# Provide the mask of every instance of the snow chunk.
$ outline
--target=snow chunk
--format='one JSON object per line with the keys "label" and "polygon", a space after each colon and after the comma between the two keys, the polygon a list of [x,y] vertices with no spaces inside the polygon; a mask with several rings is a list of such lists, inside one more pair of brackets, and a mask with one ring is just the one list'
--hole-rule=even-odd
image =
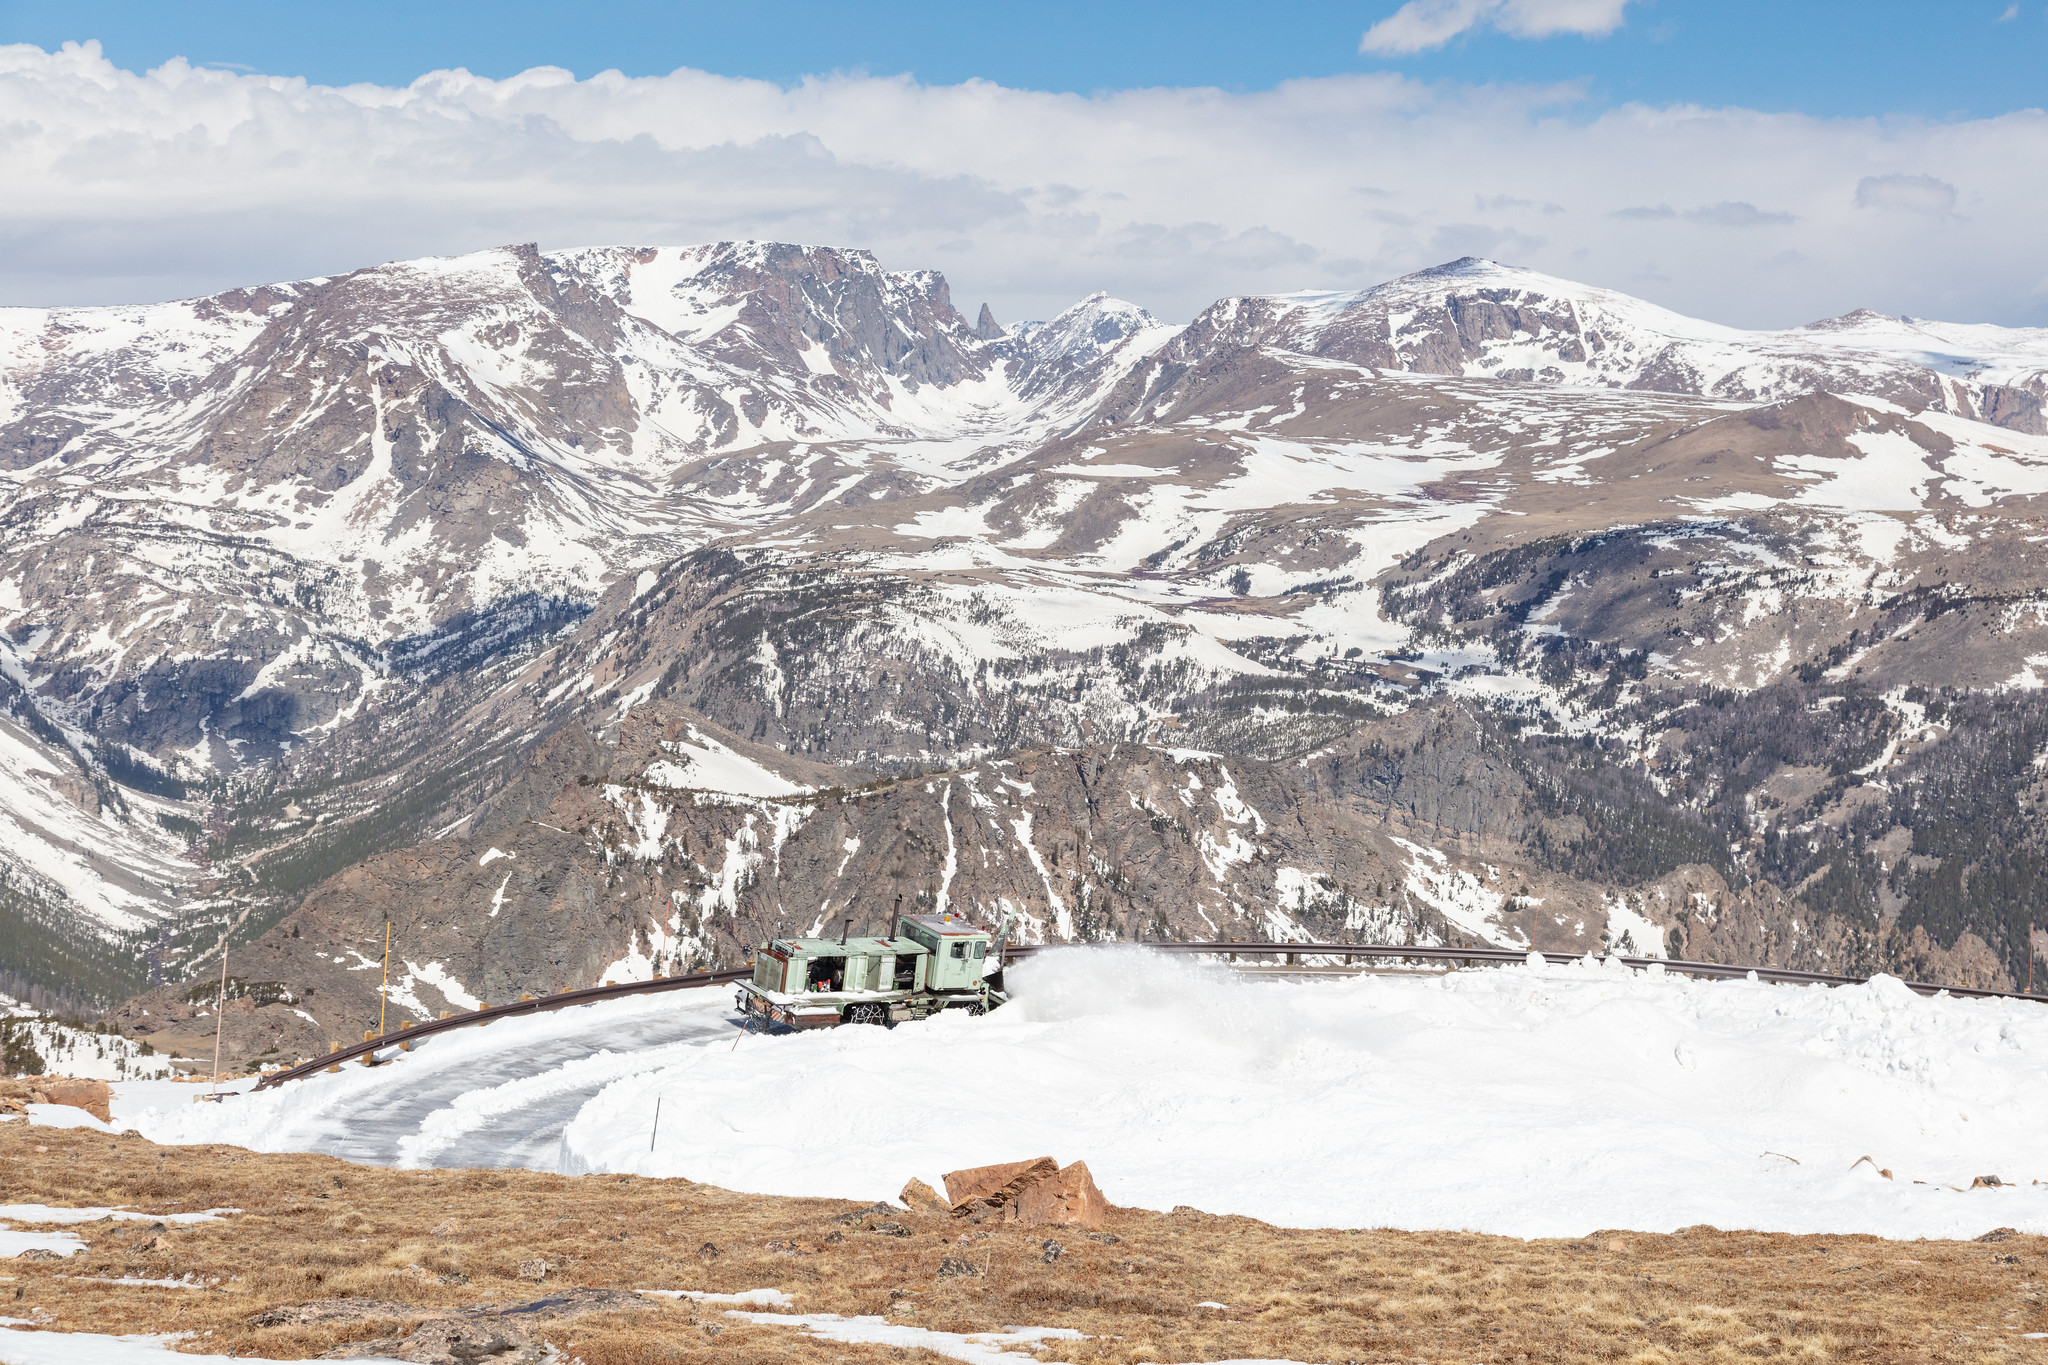
{"label": "snow chunk", "polygon": [[643,779],[655,785],[678,789],[713,791],[736,795],[765,798],[797,796],[815,791],[812,787],[785,778],[762,765],[739,754],[692,726],[685,741],[663,741],[662,748],[674,756],[674,760],[657,760],[642,773]]}

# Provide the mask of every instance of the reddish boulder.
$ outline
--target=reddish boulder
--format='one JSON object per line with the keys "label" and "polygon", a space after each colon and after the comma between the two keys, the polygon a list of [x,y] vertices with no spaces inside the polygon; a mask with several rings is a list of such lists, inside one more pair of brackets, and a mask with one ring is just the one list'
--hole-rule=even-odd
{"label": "reddish boulder", "polygon": [[954,1216],[978,1222],[991,1218],[1028,1226],[1054,1225],[1093,1228],[1101,1226],[1109,1205],[1083,1161],[1062,1168],[1050,1157],[952,1172],[944,1177]]}
{"label": "reddish boulder", "polygon": [[1022,1226],[1058,1225],[1097,1228],[1101,1226],[1107,1211],[1107,1200],[1094,1182],[1085,1162],[1077,1161],[1053,1174],[1033,1180],[1019,1192],[1008,1210]]}
{"label": "reddish boulder", "polygon": [[1018,1191],[1034,1180],[1057,1173],[1058,1165],[1051,1157],[1041,1157],[1036,1159],[961,1170],[945,1174],[943,1178],[949,1203],[957,1214],[965,1206],[980,1201],[997,1208],[1007,1205]]}
{"label": "reddish boulder", "polygon": [[41,1102],[78,1108],[91,1114],[103,1122],[111,1122],[110,1109],[111,1091],[108,1083],[102,1080],[90,1080],[59,1077],[44,1077],[35,1083],[45,1098]]}
{"label": "reddish boulder", "polygon": [[913,1178],[908,1182],[899,1196],[899,1201],[912,1211],[945,1210],[948,1206],[932,1188],[920,1179]]}

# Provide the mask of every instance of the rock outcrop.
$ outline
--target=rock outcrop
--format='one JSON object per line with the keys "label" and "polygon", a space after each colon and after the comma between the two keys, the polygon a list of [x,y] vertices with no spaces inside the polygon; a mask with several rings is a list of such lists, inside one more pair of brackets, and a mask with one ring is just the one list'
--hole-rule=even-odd
{"label": "rock outcrop", "polygon": [[944,1178],[953,1217],[972,1222],[991,1220],[1016,1223],[1025,1227],[1056,1226],[1100,1227],[1109,1205],[1094,1183],[1085,1162],[1077,1161],[1063,1168],[1051,1157],[950,1172]]}

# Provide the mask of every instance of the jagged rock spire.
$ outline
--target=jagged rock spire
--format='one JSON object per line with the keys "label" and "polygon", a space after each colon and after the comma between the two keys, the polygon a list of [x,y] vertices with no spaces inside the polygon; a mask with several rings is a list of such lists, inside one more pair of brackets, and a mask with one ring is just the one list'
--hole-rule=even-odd
{"label": "jagged rock spire", "polygon": [[975,329],[975,335],[984,340],[992,340],[1004,335],[1005,329],[998,324],[989,305],[985,302],[981,308]]}

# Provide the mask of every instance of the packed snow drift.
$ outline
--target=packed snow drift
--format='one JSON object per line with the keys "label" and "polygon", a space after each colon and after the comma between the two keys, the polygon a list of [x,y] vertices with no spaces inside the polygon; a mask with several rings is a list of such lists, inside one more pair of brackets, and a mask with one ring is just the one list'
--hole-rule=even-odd
{"label": "packed snow drift", "polygon": [[[1183,1204],[1290,1225],[1468,1229],[1530,1237],[1690,1226],[1955,1238],[2005,1225],[2048,1233],[2048,1158],[2037,1139],[2048,1119],[2048,1010],[2025,1002],[1921,998],[1890,977],[1849,989],[1699,981],[1592,960],[1406,979],[1261,980],[1137,950],[1049,952],[1010,969],[1015,1003],[984,1018],[946,1017],[893,1029],[850,1027],[802,1035],[689,1037],[636,1055],[594,1051],[537,1074],[471,1089],[419,1117],[397,1160],[431,1165],[452,1134],[513,1117],[550,1096],[582,1091],[557,1147],[562,1170],[678,1176],[761,1193],[876,1199],[958,1167],[1044,1155],[1085,1160],[1112,1202],[1163,1209]],[[695,992],[514,1021],[432,1042],[390,1067],[315,1078],[220,1105],[144,1114],[136,1124],[157,1141],[228,1141],[269,1150],[315,1144],[368,1095],[429,1075],[460,1075],[483,1055],[530,1047],[536,1035],[672,1009],[714,1019],[724,992]]]}

